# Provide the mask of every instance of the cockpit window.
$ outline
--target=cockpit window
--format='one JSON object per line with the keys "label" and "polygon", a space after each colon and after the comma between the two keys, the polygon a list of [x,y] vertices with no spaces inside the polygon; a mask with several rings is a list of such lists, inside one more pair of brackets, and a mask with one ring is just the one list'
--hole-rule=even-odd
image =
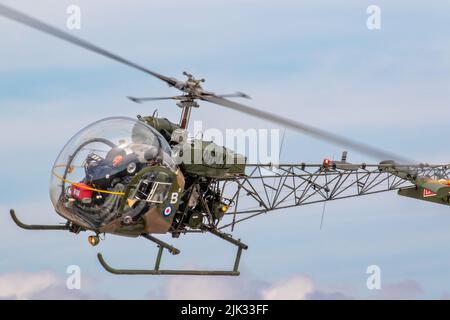
{"label": "cockpit window", "polygon": [[139,200],[143,200],[152,203],[163,203],[167,198],[172,186],[172,183],[164,182],[151,181],[147,179],[141,180],[136,189],[134,195],[134,199]]}
{"label": "cockpit window", "polygon": [[[50,189],[51,198],[56,211],[65,216],[74,215],[80,218],[90,226],[97,227],[107,224],[118,216],[121,199],[124,195],[133,178],[143,169],[155,166],[163,166],[173,171],[177,168],[171,156],[171,149],[168,143],[155,129],[140,121],[129,118],[116,117],[101,120],[88,126],[71,138],[59,155],[52,169],[52,175]],[[157,174],[153,176],[145,175],[135,191],[136,200],[142,200],[149,205],[161,203],[166,200],[171,188],[172,183],[166,177]]]}

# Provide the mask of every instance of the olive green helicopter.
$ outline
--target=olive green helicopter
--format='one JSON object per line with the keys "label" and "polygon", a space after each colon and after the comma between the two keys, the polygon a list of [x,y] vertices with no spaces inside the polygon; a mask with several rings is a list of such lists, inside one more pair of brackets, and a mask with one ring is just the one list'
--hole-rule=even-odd
{"label": "olive green helicopter", "polygon": [[[400,157],[371,146],[354,141],[288,118],[232,101],[227,98],[251,98],[242,92],[220,95],[203,89],[202,84],[205,80],[184,72],[187,79],[183,81],[152,71],[61,30],[9,7],[0,4],[0,15],[7,18],[106,57],[150,75],[181,91],[181,95],[166,97],[127,97],[135,103],[173,99],[182,112],[179,122],[175,123],[156,115],[133,118],[115,117],[103,119],[88,125],[72,137],[59,154],[53,166],[50,185],[50,197],[57,214],[66,220],[66,224],[46,225],[28,225],[19,220],[12,208],[9,214],[19,227],[29,230],[64,230],[77,234],[83,231],[93,232],[87,239],[92,246],[99,244],[101,233],[132,237],[142,237],[157,244],[158,251],[154,268],[147,270],[112,268],[98,252],[99,263],[112,274],[139,275],[240,275],[239,266],[242,250],[248,249],[247,245],[232,236],[236,224],[274,210],[395,190],[400,195],[444,205],[450,205],[450,193],[449,165],[443,164],[436,165],[408,162]],[[249,163],[246,157],[214,142],[189,137],[187,130],[191,111],[199,107],[198,101],[208,102],[275,123],[322,140],[342,146],[379,159],[388,159],[375,164],[355,164],[347,161],[347,151],[343,152],[340,161],[325,159],[315,164],[299,163],[295,164]],[[207,233],[221,238],[237,248],[233,267],[227,270],[169,270],[160,268],[163,250],[175,255],[181,253],[178,249],[154,236],[167,233],[176,238],[189,233]]]}

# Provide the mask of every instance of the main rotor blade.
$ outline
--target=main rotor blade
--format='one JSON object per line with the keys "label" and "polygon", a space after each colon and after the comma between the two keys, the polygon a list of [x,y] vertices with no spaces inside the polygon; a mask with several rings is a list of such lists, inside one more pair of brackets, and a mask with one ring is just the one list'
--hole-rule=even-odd
{"label": "main rotor blade", "polygon": [[173,78],[167,77],[156,72],[150,70],[127,60],[123,58],[86,41],[56,28],[21,12],[1,4],[0,5],[0,15],[32,28],[53,36],[88,50],[104,56],[121,63],[151,75],[165,82],[171,86],[174,86],[180,89],[182,83]]}
{"label": "main rotor blade", "polygon": [[250,99],[252,98],[248,95],[242,92],[234,92],[236,93],[226,94],[216,94],[217,97],[228,98],[232,97],[243,98]]}
{"label": "main rotor blade", "polygon": [[139,97],[128,96],[127,98],[134,102],[139,103],[147,101],[168,100],[176,100],[176,97],[143,97],[139,98]]}
{"label": "main rotor blade", "polygon": [[368,145],[343,137],[334,134],[296,121],[294,120],[264,111],[216,96],[210,95],[201,96],[201,99],[206,101],[232,109],[244,113],[263,119],[285,126],[300,132],[314,137],[319,139],[350,148],[361,153],[383,160],[388,159],[400,161],[409,161],[402,157]]}

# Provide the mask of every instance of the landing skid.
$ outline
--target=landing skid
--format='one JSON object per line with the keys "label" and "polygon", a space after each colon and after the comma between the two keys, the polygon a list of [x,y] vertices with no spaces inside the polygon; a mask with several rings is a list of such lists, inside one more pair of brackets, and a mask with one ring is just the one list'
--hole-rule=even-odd
{"label": "landing skid", "polygon": [[[160,265],[164,248],[171,254],[176,255],[180,253],[180,250],[149,234],[142,234],[141,236],[155,243],[158,247],[158,252],[156,258],[154,269],[145,270],[133,269],[117,269],[112,267],[106,262],[101,253],[97,254],[98,259],[103,268],[110,273],[120,275],[194,275],[217,276],[240,276],[239,266],[242,250],[248,249],[247,245],[225,233],[224,233],[213,227],[203,226],[202,231],[210,233],[236,246],[237,250],[233,268],[232,270],[161,270]],[[15,211],[11,208],[10,213],[12,219],[17,226],[23,229],[30,230],[64,230],[77,233],[83,229],[80,228],[75,230],[69,223],[62,225],[35,225],[25,224],[17,218]]]}
{"label": "landing skid", "polygon": [[70,228],[69,224],[61,225],[32,225],[26,224],[19,220],[15,214],[15,210],[11,209],[10,212],[11,217],[15,224],[19,227],[23,229],[30,230],[70,230]]}
{"label": "landing skid", "polygon": [[145,270],[133,269],[116,269],[107,264],[100,252],[97,256],[100,263],[104,268],[108,272],[119,275],[195,275],[218,276],[239,276],[240,272],[238,271],[242,250],[245,250],[249,247],[239,240],[234,239],[230,236],[215,229],[204,226],[203,230],[213,234],[233,244],[238,247],[234,264],[233,270],[227,271],[197,270],[161,270],[160,265],[163,252],[164,249],[175,255],[180,253],[180,250],[148,234],[142,234],[143,237],[151,241],[156,243],[159,248],[155,263],[154,269]]}

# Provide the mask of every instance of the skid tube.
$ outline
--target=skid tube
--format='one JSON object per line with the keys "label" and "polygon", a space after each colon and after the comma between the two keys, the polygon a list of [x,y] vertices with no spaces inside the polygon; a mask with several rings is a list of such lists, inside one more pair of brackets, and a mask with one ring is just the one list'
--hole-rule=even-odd
{"label": "skid tube", "polygon": [[68,224],[62,225],[32,225],[26,224],[19,220],[17,217],[14,209],[10,209],[10,215],[15,224],[19,227],[26,230],[70,230],[70,226]]}
{"label": "skid tube", "polygon": [[98,259],[103,268],[110,273],[118,275],[182,275],[205,276],[239,276],[240,272],[238,271],[242,250],[246,250],[248,246],[240,241],[233,238],[231,236],[221,232],[216,229],[204,226],[202,230],[209,232],[238,247],[234,264],[233,270],[189,270],[168,270],[160,269],[160,265],[163,251],[165,249],[175,255],[181,253],[178,249],[148,234],[142,234],[143,237],[151,241],[156,243],[158,247],[158,251],[155,263],[154,269],[117,269],[112,267],[106,262],[101,253],[97,254]]}

